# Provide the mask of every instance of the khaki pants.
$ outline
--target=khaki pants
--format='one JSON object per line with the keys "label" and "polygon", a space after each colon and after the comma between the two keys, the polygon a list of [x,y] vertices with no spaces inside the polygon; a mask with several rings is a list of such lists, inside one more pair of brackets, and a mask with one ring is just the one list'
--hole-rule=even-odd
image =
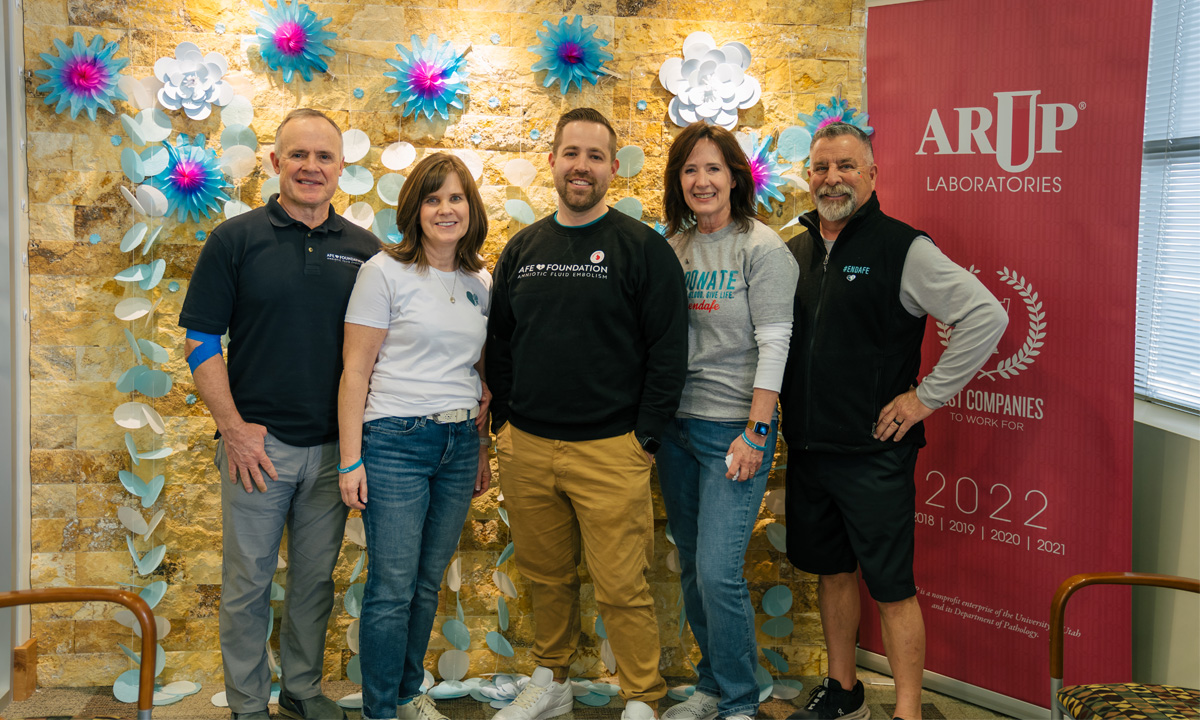
{"label": "khaki pants", "polygon": [[617,664],[622,697],[654,705],[667,691],[658,668],[660,650],[654,604],[647,577],[653,554],[653,525],[649,478],[650,462],[631,433],[607,439],[571,442],[540,438],[506,424],[497,435],[500,481],[511,522],[517,568],[531,584],[534,619],[534,656],[539,665],[554,670],[556,681],[566,677],[577,650],[580,630],[579,565],[582,547],[594,585],[595,596]]}

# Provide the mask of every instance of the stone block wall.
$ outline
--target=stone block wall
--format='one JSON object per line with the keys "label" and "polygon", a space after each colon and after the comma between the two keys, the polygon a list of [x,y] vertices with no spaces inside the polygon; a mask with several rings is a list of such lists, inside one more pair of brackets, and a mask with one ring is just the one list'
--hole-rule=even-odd
{"label": "stone block wall", "polygon": [[[741,114],[739,128],[776,134],[835,93],[860,104],[865,16],[864,0],[415,0],[411,2],[320,2],[309,5],[337,34],[328,74],[287,83],[265,66],[253,41],[257,3],[226,0],[26,0],[24,7],[26,71],[48,67],[38,56],[77,31],[121,43],[117,56],[131,58],[123,74],[140,79],[184,40],[227,57],[237,88],[252,101],[261,166],[230,190],[233,197],[258,206],[266,154],[281,116],[298,105],[325,109],[343,129],[360,128],[372,139],[372,151],[359,163],[382,175],[381,149],[403,139],[424,150],[471,148],[485,160],[481,188],[491,221],[485,252],[490,265],[519,225],[504,212],[505,199],[526,199],[540,218],[555,207],[546,156],[558,114],[572,107],[591,105],[611,117],[623,144],[639,145],[647,155],[644,171],[631,179],[614,178],[608,202],[633,195],[643,202],[647,222],[661,216],[662,171],[668,146],[679,130],[665,116],[671,95],[657,82],[658,67],[679,54],[689,33],[706,30],[719,42],[742,41],[753,52],[750,73],[763,84],[762,100]],[[26,81],[31,289],[32,581],[33,587],[171,583],[155,613],[170,621],[164,679],[220,680],[217,616],[221,578],[220,491],[212,463],[214,422],[202,403],[189,402],[194,389],[183,355],[178,313],[203,237],[221,218],[181,224],[169,219],[150,257],[166,261],[164,281],[148,293],[115,281],[113,275],[142,259],[117,247],[136,219],[117,187],[131,185],[120,170],[120,150],[131,145],[117,117],[101,111],[96,121],[55,114],[37,90],[41,77]],[[472,674],[509,669],[529,672],[530,609],[527,589],[518,576],[509,637],[517,653],[509,660],[488,651],[483,636],[496,627],[492,569],[509,539],[494,492],[476,502],[462,534],[462,602],[471,635]],[[107,685],[132,665],[116,644],[134,645],[132,632],[112,620],[115,608],[100,606],[35,606],[32,627],[41,648],[38,679],[45,686]],[[432,33],[462,49],[469,45],[470,98],[448,121],[402,118],[385,89],[396,43]],[[756,609],[765,590],[784,582],[795,592],[793,635],[779,639],[760,634],[760,643],[784,655],[793,674],[823,674],[826,662],[816,610],[815,578],[795,571],[762,530],[777,518],[765,507],[745,562]],[[122,330],[127,327],[168,349],[174,386],[168,396],[148,401],[166,421],[164,435],[145,428],[132,432],[140,449],[169,445],[175,454],[134,468],[111,412],[132,396],[117,392],[113,382],[135,362]],[[582,13],[616,58],[608,66],[620,76],[564,95],[528,69],[538,57],[528,51],[544,21]],[[150,542],[136,541],[138,552],[165,542],[166,559],[150,577],[136,575],[116,508],[140,505],[118,482],[119,470],[134,470],[143,480],[164,472],[166,488],[145,515],[166,511]],[[679,633],[678,577],[668,569],[664,511],[656,497],[657,557],[652,580],[658,600],[665,674],[690,677],[694,649],[687,632]],[[342,597],[361,548],[348,542],[337,570],[338,601],[331,625],[325,674],[340,679],[349,657]],[[583,609],[587,633],[578,672],[600,675],[599,641],[590,631],[597,606],[585,581]],[[221,113],[199,122],[170,112],[175,132],[206,136],[219,151]],[[117,301],[140,295],[159,303],[148,317],[126,324],[112,314]],[[540,171],[528,189],[508,185],[501,168],[517,156],[531,160]],[[807,196],[793,187],[769,218],[777,229],[808,207]],[[376,193],[351,199],[339,191],[333,202],[340,211],[359,199],[384,208]],[[435,632],[428,665],[449,645]],[[444,590],[442,611],[453,617],[456,598]],[[782,472],[776,471],[770,487],[782,487]],[[118,101],[118,112],[135,113]]]}

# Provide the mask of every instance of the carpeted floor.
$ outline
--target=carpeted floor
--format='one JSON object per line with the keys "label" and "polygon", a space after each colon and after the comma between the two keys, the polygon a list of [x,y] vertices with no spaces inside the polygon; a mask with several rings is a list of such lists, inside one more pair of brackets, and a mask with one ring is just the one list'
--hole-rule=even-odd
{"label": "carpeted floor", "polygon": [[[136,706],[117,703],[109,688],[80,688],[76,689],[39,689],[30,700],[12,704],[0,713],[0,720],[17,720],[83,718],[135,718]],[[154,708],[153,718],[180,720],[226,720],[230,711],[211,705],[211,697],[225,688],[217,686],[207,686],[197,694],[172,705]],[[925,690],[923,697],[923,715],[926,720],[957,719],[968,720],[1007,717],[991,711]],[[895,698],[890,678],[860,668],[860,676],[866,684],[866,696],[873,718],[890,718]],[[490,707],[469,698],[438,702],[439,710],[454,720],[486,720],[496,712]],[[807,689],[819,682],[819,678],[799,678],[807,690],[796,701],[769,700],[760,707],[759,718],[787,718],[808,696]],[[614,720],[620,716],[620,700],[615,700],[609,706],[597,708],[585,706],[577,702],[572,713],[562,716],[563,720]],[[359,691],[359,687],[349,681],[325,684],[326,694],[335,699]],[[359,713],[351,711],[349,717],[356,720]],[[664,708],[674,701],[664,699]]]}

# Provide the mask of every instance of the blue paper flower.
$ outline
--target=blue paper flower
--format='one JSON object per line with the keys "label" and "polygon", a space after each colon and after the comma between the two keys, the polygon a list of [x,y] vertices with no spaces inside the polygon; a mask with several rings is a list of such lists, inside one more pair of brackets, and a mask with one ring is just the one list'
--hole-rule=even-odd
{"label": "blue paper flower", "polygon": [[271,70],[282,69],[284,81],[291,83],[296,72],[301,73],[306,81],[311,81],[314,70],[324,73],[329,67],[322,57],[331,57],[336,53],[324,43],[335,38],[337,33],[321,30],[332,18],[319,18],[307,5],[295,0],[278,0],[279,4],[274,8],[269,5],[267,0],[262,0],[267,13],[250,12],[261,23],[256,29],[260,47],[260,54]]}
{"label": "blue paper flower", "polygon": [[41,52],[40,57],[52,67],[35,71],[35,75],[48,79],[36,89],[50,93],[45,99],[46,105],[55,105],[55,113],[62,113],[69,105],[72,119],[76,118],[81,110],[86,111],[90,120],[95,121],[97,108],[102,108],[115,115],[112,100],[127,100],[126,96],[118,87],[119,71],[129,63],[129,58],[116,59],[112,57],[118,49],[118,42],[106,43],[100,35],[96,35],[89,44],[85,45],[81,33],[75,32],[70,48],[56,38],[54,44],[58,52],[57,56]]}
{"label": "blue paper flower", "polygon": [[423,112],[427,118],[432,118],[435,112],[443,119],[448,119],[448,107],[463,108],[462,100],[458,96],[468,94],[468,89],[465,81],[467,76],[465,55],[457,52],[450,42],[439,44],[436,34],[430,36],[423,46],[419,37],[414,34],[411,38],[411,50],[399,44],[395,45],[401,56],[400,60],[386,60],[397,70],[383,73],[397,81],[385,90],[400,94],[392,103],[393,106],[405,105],[402,117]]}
{"label": "blue paper flower", "polygon": [[873,128],[867,125],[870,116],[865,113],[858,113],[856,108],[849,107],[847,102],[841,98],[831,97],[829,106],[820,103],[812,115],[801,114],[797,115],[811,134],[827,125],[837,122],[841,122],[853,125],[861,129],[868,135],[873,134]]}
{"label": "blue paper flower", "polygon": [[598,26],[593,25],[583,28],[581,16],[576,15],[570,24],[564,16],[557,25],[551,25],[549,21],[544,21],[547,32],[538,31],[537,36],[543,41],[538,45],[531,46],[527,49],[543,57],[530,68],[535,72],[542,70],[548,71],[543,85],[548,88],[556,80],[560,82],[561,92],[565,95],[573,82],[581,90],[583,79],[595,85],[604,62],[614,59],[612,55],[601,48],[608,44],[608,40],[597,40],[594,36]]}
{"label": "blue paper flower", "polygon": [[778,161],[777,153],[770,150],[773,138],[767,135],[760,144],[757,132],[752,131],[747,135],[739,135],[739,142],[746,153],[754,180],[756,201],[769,212],[771,209],[770,200],[782,201],[786,198],[780,189],[786,182],[782,177],[782,167]]}
{"label": "blue paper flower", "polygon": [[175,211],[179,222],[185,222],[190,216],[198,222],[202,213],[208,219],[212,210],[220,210],[222,203],[230,200],[223,190],[227,186],[215,151],[205,147],[205,138],[203,134],[197,135],[193,144],[186,135],[181,134],[174,145],[163,141],[169,157],[166,168],[157,175],[148,180],[149,184],[161,190],[168,200],[168,215]]}

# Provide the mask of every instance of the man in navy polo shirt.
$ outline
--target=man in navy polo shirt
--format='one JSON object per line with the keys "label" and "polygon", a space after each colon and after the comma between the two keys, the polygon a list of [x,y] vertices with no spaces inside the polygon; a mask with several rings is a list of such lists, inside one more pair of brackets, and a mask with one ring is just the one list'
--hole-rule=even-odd
{"label": "man in navy polo shirt", "polygon": [[[263,206],[224,222],[212,231],[199,257],[180,316],[180,325],[187,329],[186,352],[197,388],[216,421],[218,442],[215,459],[222,481],[223,563],[220,632],[227,697],[234,719],[265,720],[272,687],[267,652],[270,591],[284,527],[288,528],[288,585],[280,632],[281,674],[280,712],[292,718],[344,719],[344,711],[320,692],[326,629],[333,602],[333,573],[348,511],[338,492],[337,401],[345,309],[360,265],[381,248],[375,236],[340,217],[330,205],[344,164],[341,132],[331,119],[314,109],[297,109],[288,114],[278,127],[272,161],[281,189]],[[220,335],[229,332],[228,361],[222,356]]]}

